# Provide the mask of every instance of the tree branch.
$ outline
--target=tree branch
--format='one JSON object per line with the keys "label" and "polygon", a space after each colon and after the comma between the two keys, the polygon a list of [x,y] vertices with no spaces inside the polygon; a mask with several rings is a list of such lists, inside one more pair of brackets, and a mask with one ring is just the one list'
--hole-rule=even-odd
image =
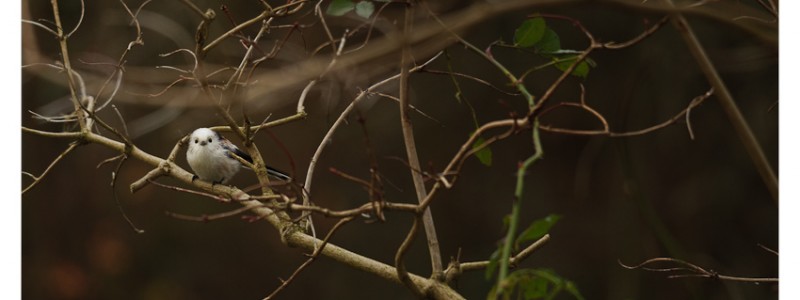
{"label": "tree branch", "polygon": [[[772,168],[759,143],[741,112],[723,80],[718,73],[716,68],[706,53],[703,47],[694,32],[691,26],[683,15],[678,13],[672,17],[673,25],[683,38],[690,51],[694,57],[702,71],[711,85],[717,93],[720,104],[728,116],[736,132],[744,145],[746,150],[770,193],[776,205],[778,205],[779,184],[777,176]],[[671,0],[663,0],[670,6],[674,6]]]}
{"label": "tree branch", "polygon": [[[409,47],[405,46],[401,51],[400,70],[401,68],[399,90],[401,127],[406,151],[417,198],[420,203],[427,197],[427,191],[421,174],[414,170],[421,170],[415,141],[413,128],[409,113],[410,109],[409,90],[408,81],[410,65],[413,61]],[[427,242],[432,268],[432,278],[437,279],[442,279],[442,263],[440,249],[433,218],[430,208],[423,208],[421,219],[426,235]],[[405,19],[403,29],[403,35],[406,40],[410,34],[413,20],[414,3],[408,3],[405,9]],[[417,225],[416,222],[406,240],[413,239]],[[397,257],[402,257],[401,252],[398,248]]]}

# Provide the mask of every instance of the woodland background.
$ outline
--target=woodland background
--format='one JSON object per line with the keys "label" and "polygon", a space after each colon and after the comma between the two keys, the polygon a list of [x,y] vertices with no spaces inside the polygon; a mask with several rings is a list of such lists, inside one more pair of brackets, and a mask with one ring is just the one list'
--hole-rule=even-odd
{"label": "woodland background", "polygon": [[[551,240],[519,267],[548,268],[575,283],[586,299],[777,299],[777,284],[750,284],[695,278],[666,279],[665,274],[622,268],[655,257],[675,257],[733,276],[778,277],[778,257],[757,245],[778,249],[778,208],[714,96],[690,111],[694,141],[690,138],[684,121],[642,136],[622,138],[576,136],[542,132],[545,158],[528,170],[521,225],[554,213],[564,217],[550,230]],[[138,161],[128,161],[118,173],[116,192],[128,217],[146,233],[134,233],[119,212],[110,186],[113,164],[95,167],[115,152],[92,144],[80,147],[64,159],[38,185],[22,196],[22,296],[31,299],[251,299],[265,297],[305,259],[301,251],[284,246],[275,230],[261,222],[250,223],[234,217],[207,223],[179,220],[165,215],[165,211],[194,215],[211,214],[231,210],[231,205],[150,185],[132,195],[127,186],[152,168]],[[674,27],[666,25],[642,43],[619,51],[596,51],[589,56],[596,64],[586,78],[570,77],[555,93],[553,101],[577,101],[583,83],[588,103],[605,115],[615,131],[632,131],[659,123],[682,111],[692,99],[710,88]],[[153,1],[139,14],[144,42],[128,54],[123,85],[114,100],[137,146],[155,155],[166,156],[178,140],[196,128],[225,124],[186,83],[157,97],[144,96],[164,89],[178,74],[152,66],[186,64],[187,58],[157,56],[193,44],[199,17],[179,1]],[[532,154],[528,133],[493,144],[491,167],[474,158],[467,159],[457,186],[443,192],[431,206],[445,262],[460,252],[462,261],[487,260],[504,234],[503,219],[510,209],[518,163]],[[407,166],[392,157],[405,158],[397,102],[374,96],[357,108],[364,127],[353,117],[336,135],[318,164],[313,195],[316,205],[344,210],[367,202],[364,188],[328,171],[330,167],[364,179],[369,177],[368,149],[376,155],[382,176],[397,187],[385,186],[386,199],[414,203],[415,194]],[[752,129],[774,170],[778,173],[778,74],[777,27],[759,36],[731,24],[755,20],[723,20],[687,14],[693,26]],[[422,167],[440,171],[474,129],[470,104],[479,123],[508,117],[509,111],[524,108],[522,99],[460,77],[461,101],[451,76],[421,72],[410,76],[411,104],[430,117],[412,113]],[[396,65],[377,75],[367,71],[374,66],[364,64],[325,77],[306,102],[307,119],[268,129],[256,141],[269,164],[303,178],[309,159],[330,125],[361,88],[398,72]],[[516,28],[532,13],[562,15],[578,20],[601,41],[623,41],[635,36],[664,15],[660,12],[596,1],[578,1],[498,15],[460,34],[479,49],[498,39],[510,41]],[[69,41],[74,68],[104,79],[114,68],[90,62],[114,63],[135,35],[128,16],[118,1],[87,1],[83,23]],[[413,297],[405,288],[323,258],[313,263],[278,297],[284,299],[406,299]],[[332,242],[361,254],[390,264],[413,218],[403,213],[387,213],[387,222],[349,224],[336,233]],[[24,68],[22,72],[22,126],[57,131],[66,127],[33,119],[30,112],[54,116],[70,108],[62,73],[44,68]],[[257,122],[271,114],[273,119],[293,114],[303,85],[270,89],[267,81],[247,93],[253,100],[250,113]],[[39,174],[68,145],[67,141],[22,134],[22,171]],[[318,25],[292,35],[275,58],[261,65],[265,70],[289,69],[309,54],[305,44],[316,46],[327,40]],[[506,79],[489,63],[456,43],[447,48],[452,70],[484,79],[509,92]],[[45,31],[23,23],[23,63],[52,63],[59,58],[58,42]],[[208,35],[215,37],[232,27],[218,7],[226,4],[233,19],[246,20],[264,7],[257,1],[208,1],[193,2],[218,11]],[[455,289],[468,299],[484,299],[492,284],[480,271],[461,276]],[[595,129],[598,122],[582,113],[566,111],[543,117],[542,122],[573,128]],[[536,64],[529,54],[512,49],[494,49],[493,55],[518,74]],[[566,48],[584,49],[586,38],[568,22],[547,20]],[[412,273],[429,274],[430,269],[423,236],[414,243],[405,264]],[[219,65],[236,65],[242,46],[231,37],[207,60]],[[22,19],[53,19],[49,1],[23,1]],[[561,72],[550,67],[525,83],[532,92],[540,95]],[[326,17],[335,36],[365,21],[352,13],[342,17]],[[60,1],[63,22],[74,25],[81,11],[79,1]],[[441,16],[468,7],[472,1],[439,1],[433,6]],[[762,10],[756,1],[723,1],[723,9]],[[274,28],[261,45],[268,50],[289,31]],[[256,183],[251,173],[243,171],[230,184],[248,186]],[[383,13],[392,21],[402,15],[401,6],[389,6]],[[375,38],[393,29],[388,20],[376,26]],[[335,219],[315,217],[318,228],[330,228]],[[447,60],[439,58],[429,69],[448,70]],[[182,151],[177,162],[188,168]],[[243,31],[255,36],[258,25]],[[116,127],[121,123],[107,110]],[[365,129],[371,146],[365,146]],[[163,183],[179,184],[165,177]],[[23,188],[31,181],[23,176]]]}

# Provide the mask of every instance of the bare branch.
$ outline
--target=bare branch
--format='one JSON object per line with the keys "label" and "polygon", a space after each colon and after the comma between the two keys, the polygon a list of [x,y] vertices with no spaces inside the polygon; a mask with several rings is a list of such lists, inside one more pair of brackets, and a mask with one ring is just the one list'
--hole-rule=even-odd
{"label": "bare branch", "polygon": [[400,246],[399,246],[395,256],[395,267],[397,271],[397,275],[400,280],[416,297],[421,299],[425,298],[423,290],[414,282],[411,279],[405,267],[405,254],[409,249],[419,230],[419,224],[421,221],[421,216],[415,217],[411,228],[408,234]]}
{"label": "bare branch", "polygon": [[23,19],[20,22],[30,24],[41,28],[47,31],[57,37],[59,35],[55,31],[44,25],[39,22]]}
{"label": "bare branch", "polygon": [[353,217],[348,217],[342,219],[333,226],[330,230],[326,236],[322,241],[321,245],[314,251],[310,257],[293,272],[287,280],[283,281],[281,285],[277,288],[268,296],[263,300],[273,299],[277,294],[291,283],[297,275],[301,272],[316,259],[328,243],[330,239],[333,235],[340,227],[349,222],[353,220]]}
{"label": "bare branch", "polygon": [[64,35],[63,28],[60,16],[60,13],[57,0],[51,0],[52,10],[53,10],[56,27],[56,33],[59,43],[62,58],[62,62],[66,71],[67,79],[69,88],[73,103],[74,110],[78,115],[78,122],[82,130],[86,130],[86,125],[85,118],[82,114],[78,113],[82,107],[81,102],[83,99],[78,98],[77,92],[73,76],[73,70],[71,66],[67,44],[68,37]]}
{"label": "bare branch", "polygon": [[121,168],[124,163],[127,159],[127,155],[124,154],[123,153],[116,168],[111,174],[111,183],[110,183],[114,199],[119,211],[123,217],[135,233],[141,234],[145,232],[144,230],[138,228],[132,221],[125,212],[123,207],[117,195],[116,190],[116,182]]}
{"label": "bare branch", "polygon": [[[604,130],[580,130],[560,128],[547,125],[540,125],[540,129],[550,132],[575,135],[603,135],[611,137],[628,137],[642,135],[667,127],[675,123],[687,114],[693,108],[701,104],[715,92],[712,88],[704,94],[693,99],[685,109],[669,119],[663,122],[640,130],[624,132],[615,132],[608,130],[607,125]],[[690,128],[690,137],[694,136]],[[562,103],[562,105],[566,105],[569,103]],[[546,110],[541,113],[548,112]],[[688,122],[686,126],[690,126]],[[575,105],[573,102],[571,105]]]}
{"label": "bare branch", "polygon": [[198,14],[201,18],[205,19],[207,18],[205,13],[195,4],[190,0],[181,0],[182,4],[183,3],[193,11]]}
{"label": "bare branch", "polygon": [[65,38],[69,38],[72,34],[76,32],[80,26],[84,18],[85,12],[85,5],[84,0],[80,0],[81,10],[80,16],[78,21],[73,30],[66,34]]}
{"label": "bare branch", "polygon": [[34,181],[30,184],[24,189],[23,189],[21,193],[24,194],[38,184],[50,171],[54,166],[79,145],[77,142],[73,142],[53,160],[43,172],[38,177],[26,172],[24,173],[31,177]]}
{"label": "bare branch", "polygon": [[231,29],[218,37],[213,41],[209,43],[203,47],[202,52],[205,53],[209,51],[216,46],[223,40],[231,36],[245,28],[251,25],[261,21],[268,17],[275,16],[280,16],[286,13],[285,9],[294,6],[300,7],[307,1],[303,0],[298,1],[294,1],[277,7],[272,11],[266,10],[257,16],[246,21]]}
{"label": "bare branch", "polygon": [[[411,174],[416,192],[417,200],[421,203],[427,196],[427,191],[421,173],[413,171],[421,169],[417,152],[416,143],[414,137],[414,132],[409,113],[409,106],[410,100],[408,95],[409,91],[408,82],[410,65],[413,61],[409,47],[405,46],[401,52],[400,69],[399,98],[401,126],[409,165],[412,170]],[[422,221],[426,236],[427,242],[432,268],[432,278],[437,279],[441,279],[443,269],[440,250],[433,217],[430,208],[423,208],[420,220],[416,220],[412,229],[408,234],[405,244],[410,242],[416,234],[415,230],[418,226],[417,221]],[[408,4],[405,8],[405,20],[403,28],[403,36],[407,40],[412,29],[414,10],[414,4]],[[404,268],[401,264],[403,251],[398,249],[396,260],[399,273]],[[401,277],[408,286],[410,283],[404,275],[400,274]],[[416,287],[409,286],[415,294],[420,295]]]}
{"label": "bare branch", "polygon": [[[710,278],[722,280],[743,282],[766,283],[778,283],[780,278],[772,277],[746,277],[722,275],[712,270],[708,270],[688,262],[677,259],[665,257],[655,258],[649,259],[639,264],[632,266],[625,265],[619,260],[618,264],[625,268],[630,270],[641,269],[657,272],[682,272],[678,274],[669,275],[668,278],[699,277],[706,278]],[[650,267],[652,264],[660,262],[669,263],[678,267]]]}
{"label": "bare branch", "polygon": [[[711,85],[718,94],[718,100],[728,116],[735,130],[745,147],[758,172],[771,194],[775,204],[778,205],[778,178],[766,157],[763,150],[744,117],[741,113],[736,102],[722,79],[713,63],[695,34],[691,26],[684,16],[680,14],[676,14],[672,18],[673,25],[681,35],[692,54]],[[668,6],[675,7],[671,0],[664,0]]]}
{"label": "bare branch", "polygon": [[[333,134],[344,122],[347,117],[361,100],[365,99],[368,95],[382,86],[390,82],[399,78],[401,74],[398,74],[391,77],[387,78],[372,85],[366,90],[359,93],[357,97],[348,105],[329,129],[325,136],[323,138],[311,159],[305,181],[304,187],[310,194],[312,180],[317,161],[327,145],[331,143]],[[410,69],[409,72],[414,72],[419,70],[438,58],[441,52],[421,65]]]}
{"label": "bare branch", "polygon": [[166,211],[165,214],[171,217],[182,220],[200,222],[206,222],[213,221],[234,216],[241,214],[250,210],[250,207],[243,207],[221,213],[209,215],[193,216],[187,215]]}
{"label": "bare branch", "polygon": [[[451,282],[459,276],[460,276],[463,271],[473,271],[485,269],[490,263],[489,261],[463,262],[453,261],[444,272],[445,274],[446,282]],[[535,242],[531,244],[514,256],[509,258],[508,266],[514,267],[533,253],[545,245],[550,239],[550,234],[546,234]]]}

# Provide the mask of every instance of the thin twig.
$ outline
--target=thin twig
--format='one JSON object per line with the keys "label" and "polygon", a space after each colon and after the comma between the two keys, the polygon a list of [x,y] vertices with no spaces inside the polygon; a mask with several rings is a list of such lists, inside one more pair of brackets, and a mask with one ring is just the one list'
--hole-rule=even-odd
{"label": "thin twig", "polygon": [[[310,160],[305,182],[304,188],[310,192],[312,180],[316,164],[325,148],[331,143],[333,134],[345,121],[348,116],[361,100],[365,99],[368,95],[384,85],[399,78],[401,74],[397,74],[374,84],[365,90],[359,93],[357,97],[347,106],[330,128],[319,144],[314,154]],[[430,63],[436,60],[441,54],[441,52],[421,65],[410,69],[409,72],[414,72],[419,70]]]}
{"label": "thin twig", "polygon": [[193,216],[166,211],[165,212],[166,215],[177,219],[189,221],[202,222],[206,222],[213,221],[234,216],[241,214],[253,208],[249,207],[245,207],[247,206],[221,213],[209,215]]}
{"label": "thin twig", "polygon": [[[499,120],[486,123],[477,129],[462,145],[458,152],[453,157],[450,162],[441,173],[444,174],[451,174],[456,177],[462,163],[468,156],[477,138],[487,131],[497,128],[511,127],[513,129],[517,129],[525,127],[529,124],[527,117],[522,119],[513,119]],[[433,200],[435,195],[444,185],[441,181],[437,181],[437,183],[430,189],[427,197],[420,205],[420,209],[423,209],[429,205]],[[450,179],[450,186],[454,183],[455,179]]]}
{"label": "thin twig", "polygon": [[341,55],[346,43],[346,37],[349,31],[345,30],[344,36],[340,39],[339,45],[337,49],[327,67],[322,71],[318,77],[310,81],[303,90],[297,104],[297,113],[305,112],[305,108],[304,104],[308,93],[313,86],[320,80],[327,75],[329,71],[333,68],[336,63]]}
{"label": "thin twig", "polygon": [[625,42],[620,43],[612,42],[605,43],[601,46],[606,49],[620,49],[628,47],[637,44],[657,31],[669,20],[669,15],[662,18],[652,26],[651,26],[639,35]]}
{"label": "thin twig", "polygon": [[57,37],[58,37],[58,33],[55,31],[44,25],[39,22],[23,19],[20,22],[30,24],[41,28],[52,34]]}
{"label": "thin twig", "polygon": [[235,70],[228,80],[223,89],[224,90],[228,90],[236,81],[236,83],[240,82],[243,73],[247,63],[251,56],[253,51],[256,47],[257,44],[267,30],[273,18],[270,18],[263,21],[261,26],[256,36],[250,43],[249,47],[247,47],[246,51],[239,65]]}
{"label": "thin twig", "polygon": [[[339,218],[362,215],[375,210],[375,202],[368,202],[357,208],[346,210],[332,210],[317,206],[306,206],[298,204],[290,204],[288,207],[289,210],[314,212],[327,217]],[[384,201],[385,202],[381,204],[383,209],[408,212],[413,213],[417,213],[417,206],[412,204],[402,203],[396,203]]]}
{"label": "thin twig", "polygon": [[[700,105],[714,93],[714,89],[709,89],[706,93],[693,99],[686,108],[666,121],[643,129],[633,131],[621,132],[616,132],[609,130],[607,126],[602,130],[581,130],[561,128],[548,125],[540,125],[541,130],[556,133],[575,135],[605,136],[614,137],[631,137],[646,134],[669,126],[680,120],[692,109]],[[688,123],[687,126],[691,126]],[[545,113],[546,111],[541,112]]]}
{"label": "thin twig", "polygon": [[[741,113],[733,97],[704,48],[695,34],[690,24],[682,14],[678,13],[671,18],[674,26],[683,38],[687,46],[711,85],[717,93],[717,98],[727,115],[734,128],[771,195],[775,204],[778,205],[779,187],[778,178],[757,139],[744,117]],[[669,7],[674,7],[672,0],[663,0]]]}
{"label": "thin twig", "polygon": [[422,72],[440,75],[445,75],[456,76],[472,80],[476,82],[489,87],[496,91],[506,95],[513,96],[519,96],[519,93],[514,93],[506,91],[498,87],[487,81],[477,77],[470,75],[462,73],[451,71],[444,71],[429,69],[424,69],[420,71]]}
{"label": "thin twig", "polygon": [[329,27],[328,26],[324,16],[325,14],[321,8],[321,4],[324,2],[321,0],[319,1],[318,1],[314,8],[314,12],[318,17],[326,34],[330,44],[333,50],[335,50],[335,44],[334,39]]}
{"label": "thin twig", "polygon": [[221,196],[194,190],[187,189],[179,187],[167,185],[158,182],[152,179],[146,180],[150,183],[160,187],[176,191],[181,192],[197,195],[209,198],[222,202],[230,202],[230,199],[225,198]]}
{"label": "thin twig", "polygon": [[776,251],[761,244],[758,244],[758,246],[766,251],[771,253],[777,256],[780,254]]}
{"label": "thin twig", "polygon": [[73,71],[70,60],[67,42],[68,37],[64,35],[63,28],[60,16],[60,13],[57,0],[51,0],[51,4],[54,15],[57,36],[59,43],[64,69],[68,72],[65,72],[67,79],[74,110],[77,114],[79,124],[82,130],[86,130],[86,124],[85,117],[79,113],[82,107],[81,103],[76,90],[75,81],[73,77]]}
{"label": "thin twig", "polygon": [[79,29],[80,25],[81,25],[85,15],[85,5],[84,0],[80,0],[81,10],[79,19],[73,30],[66,34],[65,38],[68,38]]}
{"label": "thin twig", "polygon": [[330,166],[329,170],[330,172],[339,176],[343,178],[354,182],[364,186],[364,187],[369,188],[371,184],[363,179],[350,175]]}
{"label": "thin twig", "polygon": [[190,0],[181,0],[181,2],[182,2],[193,11],[198,14],[201,18],[206,19],[206,16],[204,12],[195,4]]}
{"label": "thin twig", "polygon": [[342,219],[333,226],[328,233],[317,250],[314,251],[305,262],[298,267],[287,280],[283,281],[280,286],[273,291],[270,295],[264,298],[264,300],[272,299],[281,291],[291,283],[297,275],[301,272],[317,258],[327,244],[330,239],[333,235],[340,227],[354,219],[353,217],[348,217]]}
{"label": "thin twig", "polygon": [[[440,121],[413,106],[413,105],[409,104],[408,107],[412,110],[429,119],[437,123],[441,123]],[[399,98],[392,95],[387,94],[379,92],[373,92],[372,94],[380,96],[394,101],[398,103],[401,102]]]}
{"label": "thin twig", "polygon": [[73,142],[53,160],[43,172],[38,177],[31,174],[27,173],[34,181],[30,184],[24,189],[22,190],[21,194],[24,194],[35,186],[49,173],[51,169],[69,153],[80,144],[76,142]]}
{"label": "thin twig", "polygon": [[112,108],[113,109],[120,120],[121,123],[123,127],[124,133],[126,137],[130,137],[126,123],[120,112],[115,105],[111,104]]}
{"label": "thin twig", "polygon": [[[667,276],[668,279],[676,278],[695,277],[710,278],[722,280],[743,282],[762,283],[778,283],[780,278],[774,277],[746,277],[723,275],[711,270],[707,270],[694,264],[679,259],[664,257],[655,258],[649,259],[639,264],[631,266],[626,265],[619,261],[618,264],[625,268],[630,270],[641,269],[656,272],[685,272],[678,274],[674,274]],[[650,264],[664,262],[673,264],[679,267],[649,267]]]}
{"label": "thin twig", "polygon": [[116,169],[111,173],[111,183],[110,183],[112,191],[113,196],[118,209],[121,214],[126,221],[132,229],[135,232],[139,234],[145,233],[145,231],[139,228],[134,224],[125,211],[119,199],[115,189],[116,185],[116,181],[118,177],[119,172],[122,166],[127,159],[127,155],[123,154],[117,165]]}
{"label": "thin twig", "polygon": [[415,217],[411,228],[408,234],[400,246],[399,246],[395,256],[395,265],[396,271],[400,280],[417,298],[421,299],[425,298],[424,293],[421,288],[416,285],[411,279],[405,267],[405,254],[409,249],[415,238],[419,230],[419,224],[421,221],[419,216]]}
{"label": "thin twig", "polygon": [[[446,282],[451,282],[456,278],[464,271],[473,271],[485,269],[491,262],[487,260],[488,261],[464,262],[462,263],[457,261],[451,264],[445,272]],[[542,247],[550,240],[550,234],[546,234],[512,257],[510,257],[508,263],[512,268]]]}
{"label": "thin twig", "polygon": [[287,8],[297,5],[302,5],[307,1],[295,1],[277,7],[271,11],[266,10],[257,16],[248,20],[229,30],[221,35],[211,42],[207,44],[202,48],[202,52],[206,53],[216,46],[222,41],[227,38],[235,34],[245,28],[251,25],[261,21],[269,17],[282,15],[275,13]]}

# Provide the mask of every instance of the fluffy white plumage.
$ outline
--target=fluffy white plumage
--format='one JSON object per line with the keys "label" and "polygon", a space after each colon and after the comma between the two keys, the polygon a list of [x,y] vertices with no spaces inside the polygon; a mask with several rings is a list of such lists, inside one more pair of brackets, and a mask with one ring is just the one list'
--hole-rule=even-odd
{"label": "fluffy white plumage", "polygon": [[[186,155],[187,160],[190,166],[197,176],[202,180],[214,183],[225,183],[233,177],[240,169],[242,165],[233,155],[238,156],[247,161],[252,163],[252,158],[218,133],[207,128],[198,128],[191,134],[188,149]],[[270,167],[267,167],[268,174],[279,179],[288,181],[292,179],[284,173]]]}
{"label": "fluffy white plumage", "polygon": [[241,167],[241,163],[230,155],[239,155],[240,150],[226,139],[218,133],[206,128],[198,128],[191,134],[186,157],[191,168],[200,179],[214,183],[225,183],[237,173]]}

